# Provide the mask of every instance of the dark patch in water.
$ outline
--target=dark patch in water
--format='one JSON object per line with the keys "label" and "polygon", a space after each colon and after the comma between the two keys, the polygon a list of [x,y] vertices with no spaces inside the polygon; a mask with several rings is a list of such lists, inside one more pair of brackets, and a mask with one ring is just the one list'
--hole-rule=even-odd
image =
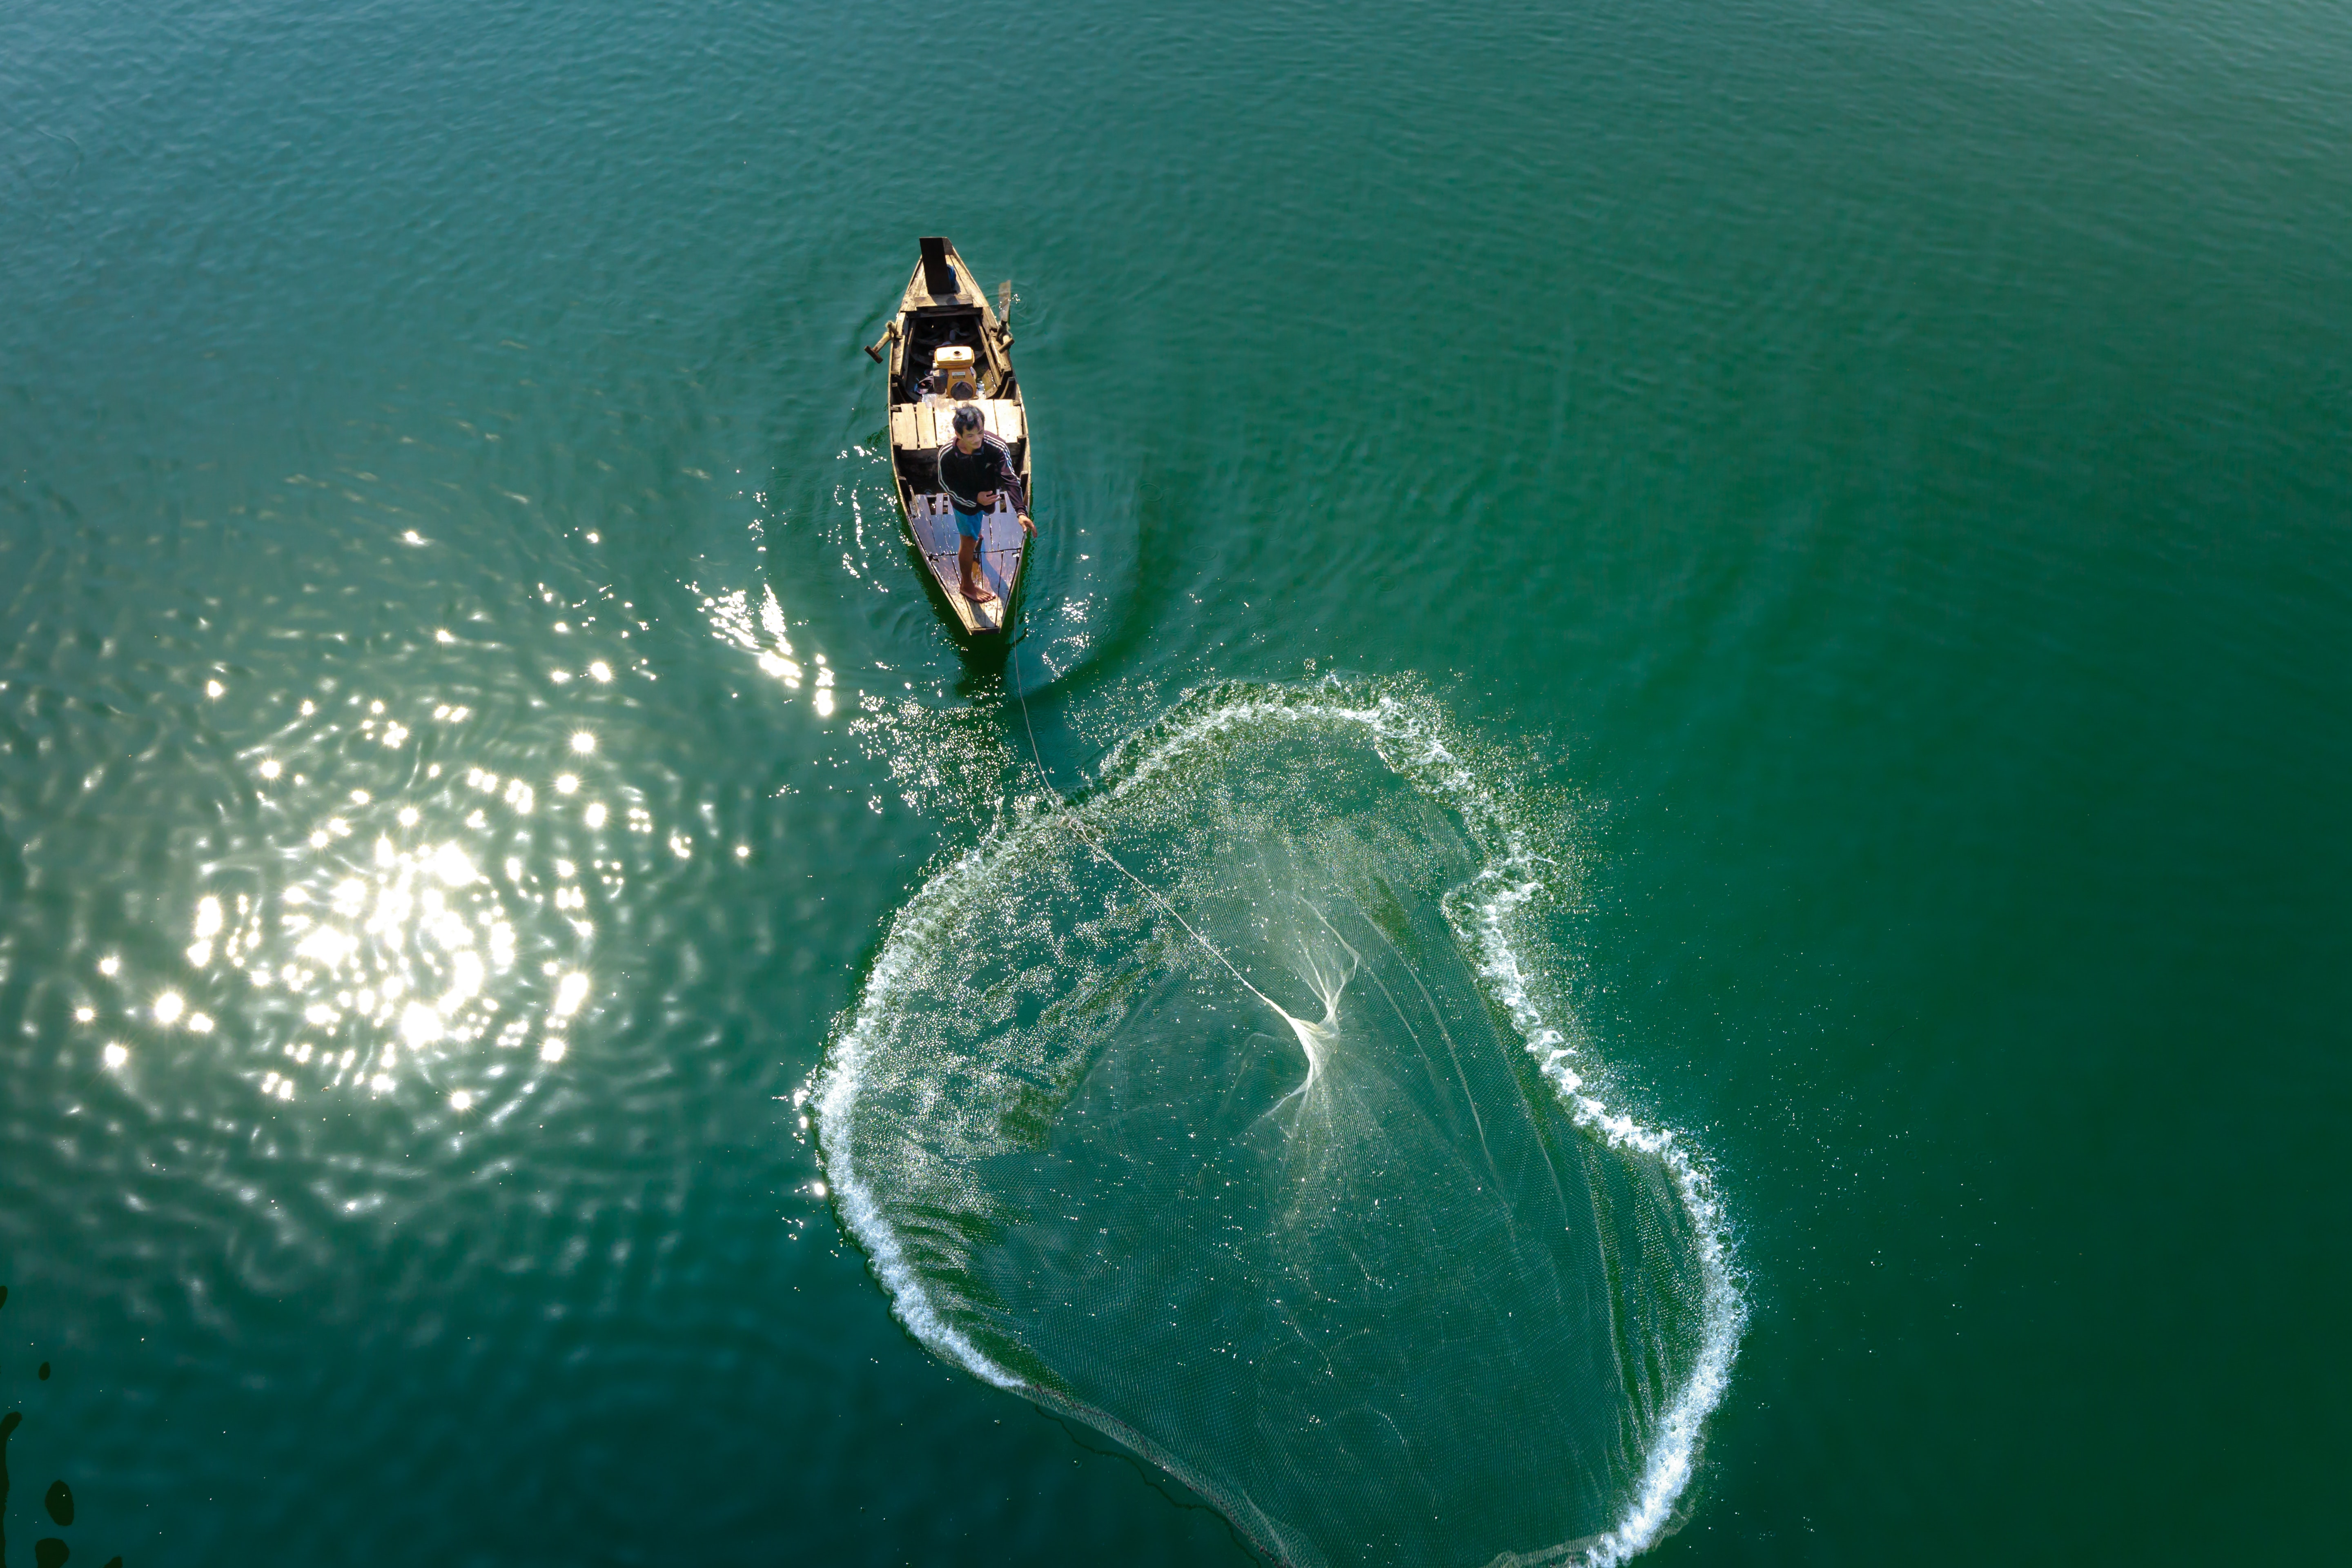
{"label": "dark patch in water", "polygon": [[[0,1568],[6,1568],[6,1516],[11,1483],[6,1461],[8,1441],[24,1420],[21,1413],[13,1410],[0,1415]],[[52,1481],[44,1494],[43,1504],[49,1518],[59,1529],[72,1526],[78,1511],[71,1488],[62,1479]],[[58,1536],[37,1539],[34,1547],[35,1568],[62,1568],[71,1556],[69,1545]],[[52,1377],[53,1364],[46,1360],[37,1364],[37,1379],[46,1384]],[[104,1568],[122,1568],[123,1559],[119,1555],[109,1560]],[[5,1307],[8,1295],[7,1287],[0,1286],[0,1307]]]}

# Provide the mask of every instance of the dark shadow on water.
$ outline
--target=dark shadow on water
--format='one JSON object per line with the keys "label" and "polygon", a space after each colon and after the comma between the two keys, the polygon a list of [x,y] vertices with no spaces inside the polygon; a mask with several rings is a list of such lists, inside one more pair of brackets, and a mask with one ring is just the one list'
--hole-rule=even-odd
{"label": "dark shadow on water", "polygon": [[961,668],[952,688],[956,695],[976,704],[996,701],[1007,696],[1006,670],[1013,642],[1021,635],[1017,625],[1012,632],[980,637],[968,637],[950,627],[950,634],[957,646]]}
{"label": "dark shadow on water", "polygon": [[[6,1528],[11,1482],[7,1461],[8,1444],[24,1420],[21,1411],[10,1410],[0,1415],[0,1568],[6,1568]],[[53,1525],[60,1530],[73,1526],[77,1513],[73,1492],[62,1479],[51,1481],[43,1497],[43,1507]],[[57,1536],[45,1536],[34,1542],[35,1568],[63,1568],[71,1555],[68,1542]],[[46,1384],[52,1376],[52,1363],[39,1363],[36,1379]],[[118,1555],[106,1563],[104,1568],[122,1568],[123,1559]],[[0,1307],[4,1309],[8,1298],[7,1288],[0,1285]]]}

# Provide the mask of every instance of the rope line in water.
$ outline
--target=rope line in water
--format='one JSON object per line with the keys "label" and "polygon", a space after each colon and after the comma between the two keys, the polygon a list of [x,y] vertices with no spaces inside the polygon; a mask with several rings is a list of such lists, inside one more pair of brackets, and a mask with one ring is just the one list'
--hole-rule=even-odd
{"label": "rope line in water", "polygon": [[1013,646],[1013,689],[1018,700],[1034,763],[1045,788],[1046,797],[1095,854],[1131,881],[1250,992],[1295,1029],[1299,1022],[1249,981],[1215,945],[1195,930],[1157,890],[1112,855],[1087,830],[1060,795],[1043,763],[1021,678],[1017,641]]}

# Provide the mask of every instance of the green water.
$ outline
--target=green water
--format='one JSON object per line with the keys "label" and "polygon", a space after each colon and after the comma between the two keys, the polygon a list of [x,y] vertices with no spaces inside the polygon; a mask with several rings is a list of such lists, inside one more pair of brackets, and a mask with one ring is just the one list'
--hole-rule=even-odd
{"label": "green water", "polygon": [[[2339,1313],[2352,699],[2352,17],[2322,5],[2205,8],[2159,5],[1045,8],[21,5],[0,14],[0,1399],[11,1409],[8,1561],[53,1533],[91,1563],[1247,1563],[1225,1525],[1104,1442],[932,1360],[904,1331],[830,1209],[795,1105],[898,910],[1019,792],[1017,684],[1064,786],[1202,682],[1412,679],[1579,850],[1567,987],[1617,1096],[1704,1154],[1729,1215],[1750,1321],[1664,1562],[2266,1561],[2329,1556],[2347,1394]],[[929,232],[1014,289],[1044,526],[1012,667],[960,653],[897,542],[870,342]]]}

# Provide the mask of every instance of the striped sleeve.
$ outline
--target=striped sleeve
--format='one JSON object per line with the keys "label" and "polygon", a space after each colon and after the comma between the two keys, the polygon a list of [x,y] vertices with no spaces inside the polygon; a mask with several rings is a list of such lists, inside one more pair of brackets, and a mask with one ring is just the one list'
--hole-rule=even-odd
{"label": "striped sleeve", "polygon": [[976,509],[976,500],[959,491],[954,481],[950,476],[949,458],[957,450],[955,442],[951,439],[941,445],[934,459],[934,464],[940,488],[949,495],[952,502],[968,511]]}
{"label": "striped sleeve", "polygon": [[1000,437],[991,434],[984,438],[997,455],[1001,487],[1008,492],[1016,511],[1026,511],[1027,505],[1017,468],[1008,447]]}

